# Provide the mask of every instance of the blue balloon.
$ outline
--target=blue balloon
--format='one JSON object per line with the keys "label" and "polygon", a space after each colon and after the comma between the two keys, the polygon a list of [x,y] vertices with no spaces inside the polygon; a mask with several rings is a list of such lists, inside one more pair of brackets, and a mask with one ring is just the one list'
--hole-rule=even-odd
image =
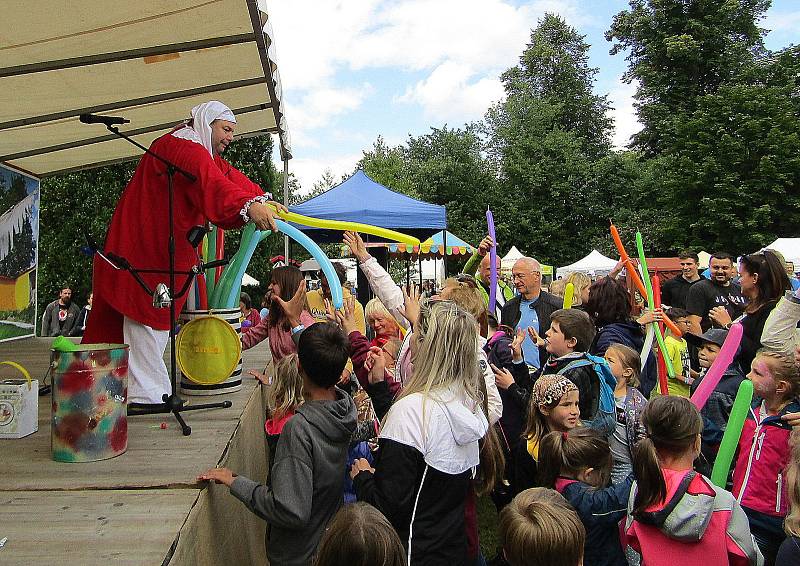
{"label": "blue balloon", "polygon": [[316,243],[305,234],[296,228],[281,220],[276,220],[276,225],[280,231],[293,239],[305,248],[319,264],[328,282],[331,294],[333,306],[337,309],[342,308],[343,304],[343,292],[341,284],[332,263]]}
{"label": "blue balloon", "polygon": [[[235,308],[239,302],[241,290],[241,283],[246,269],[258,244],[262,238],[262,234],[260,230],[255,230],[248,242],[243,242],[247,246],[244,250],[244,256],[234,276],[232,284],[230,288],[228,297],[224,304],[226,308]],[[265,232],[269,235],[269,230]]]}

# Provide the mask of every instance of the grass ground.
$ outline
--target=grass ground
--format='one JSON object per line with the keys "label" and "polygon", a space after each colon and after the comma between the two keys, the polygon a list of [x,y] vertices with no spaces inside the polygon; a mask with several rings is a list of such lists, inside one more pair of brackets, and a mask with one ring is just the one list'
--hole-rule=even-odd
{"label": "grass ground", "polygon": [[33,329],[21,328],[15,325],[11,324],[5,324],[0,321],[0,340],[15,337],[29,335],[33,334]]}
{"label": "grass ground", "polygon": [[487,495],[479,498],[477,502],[478,526],[480,543],[483,554],[488,560],[495,556],[498,546],[498,537],[497,533],[498,519],[494,503]]}

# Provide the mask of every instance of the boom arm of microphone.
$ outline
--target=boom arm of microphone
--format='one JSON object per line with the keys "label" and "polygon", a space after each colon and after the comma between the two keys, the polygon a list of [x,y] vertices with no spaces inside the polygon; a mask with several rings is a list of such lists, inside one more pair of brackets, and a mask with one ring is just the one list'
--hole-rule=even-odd
{"label": "boom arm of microphone", "polygon": [[90,124],[98,123],[108,126],[129,123],[131,121],[122,117],[108,116],[104,116],[86,113],[79,116],[79,121],[83,123]]}

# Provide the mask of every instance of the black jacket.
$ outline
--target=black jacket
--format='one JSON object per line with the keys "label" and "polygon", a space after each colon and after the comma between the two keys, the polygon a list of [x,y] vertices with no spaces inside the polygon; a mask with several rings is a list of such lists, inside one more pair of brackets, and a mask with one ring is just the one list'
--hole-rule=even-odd
{"label": "black jacket", "polygon": [[[534,306],[539,322],[539,333],[542,337],[546,331],[550,328],[552,313],[559,309],[563,308],[563,299],[544,291],[541,291],[538,299]],[[502,310],[501,317],[501,324],[515,328],[520,318],[520,308],[521,296],[518,295],[506,302]],[[545,348],[541,347],[539,360],[546,360],[548,355]]]}
{"label": "black jacket", "polygon": [[361,472],[353,480],[359,500],[369,503],[381,511],[396,530],[407,552],[409,528],[413,518],[412,566],[427,566],[442,565],[461,566],[467,564],[468,545],[465,523],[465,501],[470,485],[471,474],[469,470],[457,475],[446,474],[427,465],[422,454],[413,447],[381,437],[375,463],[376,474]]}

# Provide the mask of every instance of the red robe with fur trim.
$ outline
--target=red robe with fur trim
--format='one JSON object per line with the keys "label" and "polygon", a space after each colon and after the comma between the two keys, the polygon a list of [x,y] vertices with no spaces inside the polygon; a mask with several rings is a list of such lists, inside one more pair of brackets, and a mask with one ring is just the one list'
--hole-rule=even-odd
{"label": "red robe with fur trim", "polygon": [[[264,191],[219,156],[213,158],[201,144],[174,136],[170,133],[155,140],[151,146],[152,151],[197,177],[193,183],[177,172],[174,177],[175,271],[187,271],[198,262],[196,250],[192,248],[186,236],[191,227],[204,224],[209,221],[223,229],[243,227],[244,221],[240,213],[245,204],[256,197],[264,195]],[[169,244],[168,185],[165,165],[152,156],[145,154],[117,204],[103,249],[126,259],[134,268],[169,271]],[[140,286],[129,272],[115,269],[99,256],[95,256],[93,278],[94,305],[83,339],[84,343],[123,343],[122,321],[124,316],[158,330],[169,330],[169,309],[157,309],[152,306],[152,298]],[[152,289],[160,282],[169,285],[169,274],[142,273],[142,277]],[[175,292],[182,288],[187,275],[175,275]],[[176,301],[176,312],[180,312],[185,301],[185,295]]]}

